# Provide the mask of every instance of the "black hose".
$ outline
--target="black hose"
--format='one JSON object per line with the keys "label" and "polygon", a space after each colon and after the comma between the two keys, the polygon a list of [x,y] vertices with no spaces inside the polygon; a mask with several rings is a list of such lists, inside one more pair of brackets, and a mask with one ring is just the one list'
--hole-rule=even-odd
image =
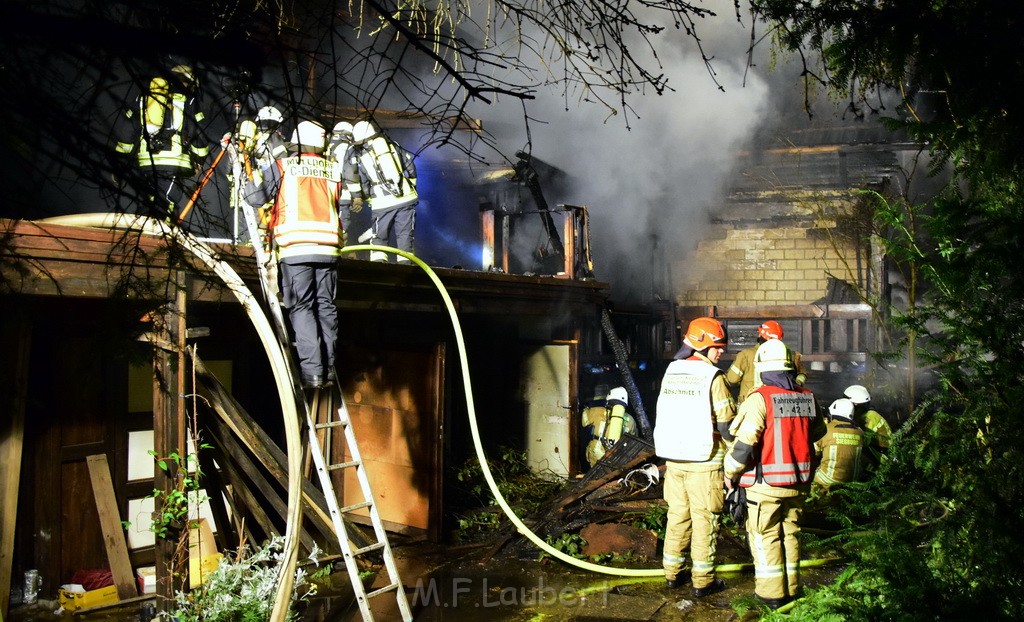
{"label": "black hose", "polygon": [[645,440],[650,442],[653,438],[651,427],[645,411],[641,396],[629,369],[625,346],[617,336],[612,321],[611,316],[607,308],[603,308],[601,314],[601,325],[606,337],[612,348],[615,357],[616,365],[622,377],[624,386],[627,392],[637,426],[640,437]]}

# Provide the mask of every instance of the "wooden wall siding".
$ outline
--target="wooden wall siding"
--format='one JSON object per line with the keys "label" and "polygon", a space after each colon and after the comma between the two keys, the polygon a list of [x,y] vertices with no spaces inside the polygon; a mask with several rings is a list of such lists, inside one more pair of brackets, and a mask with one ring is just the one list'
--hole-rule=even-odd
{"label": "wooden wall siding", "polygon": [[[74,313],[53,314],[52,310],[41,310],[34,316],[32,373],[29,380],[27,459],[19,503],[19,540],[16,548],[22,562],[40,570],[45,588],[51,590],[70,580],[75,571],[102,567],[106,557],[86,463],[87,455],[107,454],[114,463],[124,458],[117,442],[123,425],[123,404],[119,404],[118,396],[123,387],[109,373],[115,367],[110,350],[88,321],[84,321]],[[118,482],[118,490],[123,493],[125,482]]]}
{"label": "wooden wall siding", "polygon": [[[784,341],[792,348],[801,352],[804,362],[862,362],[867,360],[868,354],[877,348],[877,336],[873,328],[873,310],[868,304],[824,304],[820,305],[744,306],[731,306],[679,307],[678,312],[679,326],[684,330],[690,319],[702,316],[716,317],[727,327],[730,349],[722,358],[730,361],[738,351],[737,344],[747,348],[756,342],[756,327],[768,319],[774,319],[786,327]],[[730,327],[747,332],[738,336]]]}
{"label": "wooden wall siding", "polygon": [[4,416],[0,418],[0,587],[0,620],[8,617],[10,592],[7,588],[13,576],[19,576],[14,566],[14,549],[19,496],[21,488],[25,433],[28,372],[32,326],[24,309],[7,313],[0,323],[0,341],[4,346],[0,351],[0,411]]}
{"label": "wooden wall siding", "polygon": [[[440,494],[444,467],[441,455],[444,354],[443,343],[419,348],[355,349],[348,352],[339,372],[343,378],[348,378],[343,390],[357,440],[381,517],[389,527],[402,531],[425,533],[436,539],[440,536],[441,512]],[[345,505],[363,501],[353,469],[336,475],[336,486]],[[340,432],[334,435],[334,463],[346,449]]]}
{"label": "wooden wall siding", "polygon": [[[86,455],[105,454],[110,461],[118,503],[138,495],[137,484],[126,483],[126,431],[145,428],[152,414],[127,412],[127,353],[152,363],[151,345],[137,343],[131,333],[139,331],[139,305],[124,301],[119,285],[124,269],[162,285],[139,291],[163,306],[185,292],[189,327],[209,327],[209,336],[199,341],[200,354],[235,362],[233,389],[239,400],[271,437],[280,437],[280,415],[267,405],[276,403],[268,388],[269,367],[237,301],[201,268],[188,271],[183,291],[171,285],[173,267],[167,263],[163,240],[143,235],[124,246],[121,233],[81,227],[0,220],[0,300],[6,308],[27,309],[33,327],[28,384],[31,430],[26,425],[26,466],[19,503],[15,556],[18,566],[45,569],[44,588],[66,583],[75,569],[103,567],[105,556],[85,467]],[[440,294],[419,268],[341,259],[338,307],[342,318],[339,361],[380,366],[385,355],[388,384],[345,393],[373,414],[360,413],[362,423],[384,424],[377,416],[386,411],[388,429],[359,435],[365,453],[381,450],[380,464],[392,470],[406,490],[381,488],[387,496],[380,505],[390,526],[406,520],[434,538],[440,537],[444,461],[468,448],[460,372],[444,360],[454,352],[452,329]],[[513,396],[518,362],[513,355],[522,339],[537,341],[580,339],[581,327],[597,327],[598,312],[607,299],[607,283],[436,268],[458,310],[468,344],[479,417],[491,443],[509,439],[508,421],[517,411]],[[223,257],[258,292],[252,261],[245,248],[223,247]],[[133,563],[151,563],[160,555],[152,549],[133,553]],[[53,495],[37,495],[24,491],[51,490]],[[408,501],[407,490],[415,491],[415,503]],[[141,251],[134,255],[126,249],[137,246]],[[359,382],[358,369],[348,376]],[[165,411],[157,398],[154,409]]]}

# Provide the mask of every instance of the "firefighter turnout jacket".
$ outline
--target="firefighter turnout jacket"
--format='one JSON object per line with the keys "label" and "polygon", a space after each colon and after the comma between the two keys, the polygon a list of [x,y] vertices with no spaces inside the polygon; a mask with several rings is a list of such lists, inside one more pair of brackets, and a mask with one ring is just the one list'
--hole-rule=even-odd
{"label": "firefighter turnout jacket", "polygon": [[[761,384],[754,369],[754,358],[758,345],[739,351],[726,373],[725,378],[730,387],[738,387],[736,399],[740,404],[748,397],[755,387]],[[807,376],[803,368],[801,353],[792,350],[793,361],[796,371],[796,383],[802,386],[806,383]]]}
{"label": "firefighter turnout jacket", "polygon": [[837,484],[855,481],[860,477],[862,453],[864,442],[864,432],[853,421],[835,416],[827,425],[825,435],[814,443],[815,453],[820,456],[821,461],[814,475],[814,485],[827,490]]}
{"label": "firefighter turnout jacket", "polygon": [[199,111],[194,97],[182,92],[176,92],[166,79],[159,77],[152,79],[147,90],[138,100],[137,107],[126,109],[123,127],[131,129],[121,130],[116,147],[118,153],[136,156],[138,167],[157,167],[181,170],[190,174],[194,172],[197,165],[202,163],[209,153],[209,145],[198,144],[202,139],[200,125],[204,119],[203,113]]}
{"label": "firefighter turnout jacket", "polygon": [[268,228],[272,231],[278,260],[310,255],[338,257],[342,243],[342,232],[338,211],[345,201],[341,165],[313,152],[276,160],[273,165],[264,169],[262,182],[253,182],[246,186],[246,199],[252,204],[261,204],[272,199],[274,202],[269,215]]}
{"label": "firefighter turnout jacket", "polygon": [[814,397],[810,391],[802,388],[796,391],[766,385],[758,388],[741,404],[738,415],[730,428],[736,439],[732,451],[724,458],[725,477],[734,480],[739,476],[739,484],[744,487],[777,489],[809,484],[812,478],[812,445],[810,439],[811,427],[817,415]]}

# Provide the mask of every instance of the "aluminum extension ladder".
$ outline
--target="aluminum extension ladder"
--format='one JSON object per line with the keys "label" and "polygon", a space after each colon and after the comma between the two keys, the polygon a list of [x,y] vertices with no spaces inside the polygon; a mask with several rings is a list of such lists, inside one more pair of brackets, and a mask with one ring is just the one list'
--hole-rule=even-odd
{"label": "aluminum extension ladder", "polygon": [[[307,415],[310,454],[325,494],[335,532],[339,535],[339,545],[342,552],[363,620],[374,621],[369,602],[374,597],[393,594],[403,621],[409,622],[413,620],[409,604],[370,485],[366,469],[360,454],[347,408],[337,384],[313,391],[312,413],[320,413],[320,401],[326,392],[328,420],[323,422],[313,422],[311,415]],[[364,509],[368,513],[376,541],[356,549],[345,535],[344,515]],[[366,591],[360,578],[359,557],[379,551],[383,559],[387,580],[384,586],[370,592]],[[333,491],[332,472],[353,469],[360,488],[361,500],[341,507],[335,494],[326,494],[327,489]],[[342,432],[347,453],[339,462],[332,462],[333,432],[339,428]],[[338,406],[334,407],[336,398]]]}
{"label": "aluminum extension ladder", "polygon": [[[321,488],[326,500],[338,546],[342,553],[362,618],[366,622],[374,621],[369,601],[374,597],[393,594],[403,622],[412,622],[413,618],[409,604],[379,512],[377,508],[344,400],[338,384],[312,391],[312,404],[307,402],[304,409],[308,436],[307,449],[317,473]],[[282,307],[269,281],[270,258],[264,249],[255,209],[243,200],[240,180],[242,173],[237,158],[233,172],[235,184],[232,199],[243,213],[250,242],[253,248],[258,267],[262,290],[274,317],[275,327],[282,344],[288,346],[287,333]],[[387,585],[367,593],[360,575],[359,558],[377,551],[381,553],[387,575]],[[348,536],[344,515],[364,509],[368,512],[376,542],[355,549]],[[332,479],[332,472],[353,468],[360,487],[362,501],[343,507],[339,505]],[[341,427],[349,459],[331,464],[333,440],[332,431]],[[318,422],[322,396],[326,392],[328,421]],[[294,365],[291,346],[283,348],[289,353],[289,368],[295,381]]]}

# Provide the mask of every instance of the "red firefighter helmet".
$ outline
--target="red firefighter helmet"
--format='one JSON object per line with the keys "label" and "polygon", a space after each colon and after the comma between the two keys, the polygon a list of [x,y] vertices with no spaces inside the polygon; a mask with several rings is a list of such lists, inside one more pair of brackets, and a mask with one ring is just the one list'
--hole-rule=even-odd
{"label": "red firefighter helmet", "polygon": [[780,324],[774,320],[768,320],[761,324],[758,329],[758,333],[759,337],[766,341],[770,339],[782,339],[784,332]]}

